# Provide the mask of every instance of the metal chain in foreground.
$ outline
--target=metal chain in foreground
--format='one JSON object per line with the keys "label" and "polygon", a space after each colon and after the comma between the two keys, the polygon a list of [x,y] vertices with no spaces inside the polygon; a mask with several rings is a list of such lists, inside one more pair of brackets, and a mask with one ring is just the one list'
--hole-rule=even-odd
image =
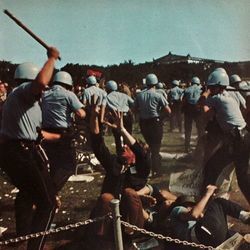
{"label": "metal chain in foreground", "polygon": [[126,222],[121,220],[121,224],[134,230],[135,231],[139,232],[143,234],[145,234],[158,239],[160,240],[164,240],[168,242],[173,242],[177,244],[181,244],[185,246],[196,247],[194,248],[207,249],[212,250],[216,249],[211,246],[206,246],[202,244],[191,243],[191,242],[179,240],[180,239],[174,239],[168,236],[167,237],[162,235],[163,234],[158,234],[148,231],[144,229],[142,229],[134,225],[132,225]]}
{"label": "metal chain in foreground", "polygon": [[81,226],[83,226],[96,222],[103,220],[108,217],[109,219],[110,217],[110,215],[108,214],[104,216],[86,220],[86,221],[74,223],[75,224],[67,224],[69,225],[59,227],[54,229],[50,229],[46,231],[40,232],[35,233],[27,235],[14,238],[2,241],[0,241],[0,246],[5,245],[11,244],[12,243],[16,243],[39,237],[57,233],[63,231],[65,231],[77,228]]}

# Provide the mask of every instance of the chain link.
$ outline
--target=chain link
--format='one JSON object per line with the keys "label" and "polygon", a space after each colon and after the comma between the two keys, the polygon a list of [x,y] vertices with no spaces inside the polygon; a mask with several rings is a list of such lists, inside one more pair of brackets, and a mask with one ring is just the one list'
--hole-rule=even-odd
{"label": "chain link", "polygon": [[197,248],[204,249],[214,250],[216,249],[211,246],[206,246],[202,244],[191,243],[191,242],[179,240],[180,239],[174,239],[168,236],[167,237],[162,235],[163,234],[158,234],[148,231],[144,229],[142,229],[134,225],[132,225],[127,222],[121,220],[121,224],[127,227],[143,234],[145,234],[158,239],[160,240],[164,240],[169,242],[173,242],[177,244],[181,244],[185,246],[189,246]]}
{"label": "chain link", "polygon": [[[12,244],[10,243],[17,243],[19,242],[28,240],[57,233],[63,231],[65,231],[77,228],[81,226],[85,226],[89,224],[103,220],[107,218],[112,219],[112,215],[110,213],[104,216],[86,220],[87,221],[79,222],[75,223],[49,230],[35,233],[10,239],[4,241],[0,241],[0,246]],[[173,242],[177,244],[181,244],[185,246],[188,246],[203,249],[215,250],[216,249],[211,246],[206,246],[202,244],[191,243],[191,242],[179,240],[180,239],[174,239],[168,236],[164,236],[161,234],[157,234],[138,227],[134,225],[132,225],[127,222],[121,220],[121,224],[126,227],[133,229],[133,230],[152,237],[156,238],[160,240],[164,240],[168,242]]]}
{"label": "chain link", "polygon": [[49,235],[57,233],[63,231],[65,231],[77,228],[81,226],[85,226],[89,224],[103,220],[106,218],[110,218],[110,214],[107,214],[107,215],[100,217],[95,218],[93,219],[89,219],[85,221],[81,222],[76,222],[78,223],[71,224],[53,229],[50,229],[46,231],[40,232],[35,233],[27,235],[14,238],[3,241],[0,241],[0,246],[7,245],[13,243],[18,243],[22,241],[30,240],[31,239]]}

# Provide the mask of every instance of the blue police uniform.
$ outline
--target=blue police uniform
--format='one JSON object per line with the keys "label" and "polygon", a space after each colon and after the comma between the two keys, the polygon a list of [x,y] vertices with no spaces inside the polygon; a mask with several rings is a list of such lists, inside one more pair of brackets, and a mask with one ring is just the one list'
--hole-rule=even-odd
{"label": "blue police uniform", "polygon": [[[36,141],[38,137],[37,128],[41,126],[42,116],[41,109],[39,105],[39,96],[35,96],[32,92],[32,82],[26,82],[13,90],[9,95],[3,107],[3,113],[1,133],[0,156],[2,162],[1,167],[10,178],[12,182],[19,190],[15,200],[16,218],[16,230],[18,235],[25,235],[33,232],[37,232],[47,230],[54,215],[55,201],[55,194],[48,170],[46,158],[41,147]],[[43,246],[44,237],[39,237],[41,238],[29,241],[28,245],[28,249],[37,249]],[[37,209],[33,210],[32,208],[35,203]]]}
{"label": "blue police uniform", "polygon": [[203,121],[203,116],[201,111],[197,109],[196,103],[197,103],[201,95],[202,90],[200,85],[194,84],[184,90],[183,99],[183,105],[182,109],[184,113],[184,119],[185,139],[185,151],[189,151],[190,146],[190,142],[192,129],[192,125],[193,121],[195,121],[198,135],[198,140],[204,133],[205,129],[205,125]]}
{"label": "blue police uniform", "polygon": [[167,98],[165,99],[168,100],[168,96],[165,90],[163,89],[156,89],[156,92],[161,94],[165,97],[163,98]]}
{"label": "blue police uniform", "polygon": [[91,86],[85,89],[83,93],[83,98],[82,98],[84,106],[90,103],[91,102],[91,98],[94,94],[95,95],[99,98],[99,105],[106,106],[107,100],[107,92],[102,89],[94,85],[95,86]]}
{"label": "blue police uniform", "polygon": [[160,117],[160,113],[163,108],[168,106],[168,101],[160,94],[156,92],[154,88],[150,88],[140,92],[136,97],[135,102],[135,107],[138,111],[139,117],[139,123],[141,132],[150,148],[152,155],[152,170],[156,173],[160,173],[161,167],[161,158],[159,152],[160,152],[161,142],[163,134],[163,123]]}
{"label": "blue police uniform", "polygon": [[238,184],[242,192],[250,204],[250,168],[249,164],[250,152],[250,135],[246,126],[246,123],[242,115],[239,104],[237,100],[232,94],[224,90],[222,93],[217,94],[213,96],[209,96],[206,101],[206,105],[214,110],[215,110],[215,116],[221,130],[223,137],[223,142],[221,146],[213,155],[209,160],[205,166],[204,171],[204,175],[205,179],[204,183],[204,187],[208,184],[215,184],[216,181],[223,168],[229,164],[229,163],[233,162],[235,166]]}
{"label": "blue police uniform", "polygon": [[[133,118],[133,117],[132,113],[130,109],[133,108],[134,104],[134,100],[129,96],[127,94],[116,91],[111,91],[107,96],[107,109],[123,112],[123,118],[124,126],[129,133],[132,134]],[[122,151],[122,145],[120,132],[115,129],[112,129],[113,134],[115,139],[116,149],[118,155],[123,152]]]}
{"label": "blue police uniform", "polygon": [[181,131],[182,133],[182,126],[181,107],[181,103],[184,90],[179,87],[180,86],[176,86],[172,88],[171,88],[168,93],[168,99],[170,103],[171,112],[170,121],[170,131],[171,133],[176,126],[177,124],[180,133]]}
{"label": "blue police uniform", "polygon": [[75,172],[76,162],[76,154],[75,149],[72,144],[74,129],[72,126],[72,113],[75,112],[83,107],[83,105],[72,91],[67,90],[63,87],[59,85],[53,85],[49,90],[45,91],[43,95],[41,104],[42,112],[42,127],[45,131],[57,133],[62,134],[62,138],[60,140],[49,142],[50,141],[44,142],[44,147],[50,161],[50,173],[54,182],[57,193],[62,188],[70,176]]}

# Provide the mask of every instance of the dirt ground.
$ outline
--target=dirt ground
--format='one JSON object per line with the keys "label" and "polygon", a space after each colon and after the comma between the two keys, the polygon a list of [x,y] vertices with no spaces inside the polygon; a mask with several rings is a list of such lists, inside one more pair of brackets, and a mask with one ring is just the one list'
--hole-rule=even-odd
{"label": "dirt ground", "polygon": [[[52,226],[54,228],[78,222],[82,222],[89,218],[90,211],[91,211],[99,194],[103,179],[103,173],[96,171],[93,173],[88,173],[89,176],[93,176],[94,180],[90,182],[67,182],[60,194],[62,205],[55,217]],[[14,187],[7,180],[0,176],[0,227],[6,227],[7,229],[0,240],[5,240],[9,238],[15,237],[14,203],[15,196]],[[58,249],[63,250],[68,250],[85,249],[84,244],[84,234],[85,228],[82,226],[75,230],[68,230],[52,235],[47,238],[45,249],[50,250]],[[169,177],[170,173],[184,169],[186,165],[178,160],[164,160],[163,165],[163,175],[159,177],[150,179],[150,182],[158,184],[161,188],[168,188]],[[183,138],[177,133],[170,135],[166,134],[166,139],[163,140],[163,145],[161,150],[164,152],[183,152]],[[232,187],[230,193],[230,199],[237,202],[247,209],[247,204],[238,187],[234,176]],[[250,233],[250,227],[241,223],[236,220],[230,219],[229,222],[231,223],[232,229],[242,234]],[[25,249],[25,243],[16,245],[6,246],[0,246],[0,250]],[[86,167],[79,169],[79,174],[86,173]],[[113,249],[100,247],[99,249]]]}

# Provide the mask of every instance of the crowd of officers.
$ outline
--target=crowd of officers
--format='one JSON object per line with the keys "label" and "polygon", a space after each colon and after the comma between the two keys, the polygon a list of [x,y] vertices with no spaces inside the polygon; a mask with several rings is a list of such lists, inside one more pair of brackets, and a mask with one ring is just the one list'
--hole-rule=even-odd
{"label": "crowd of officers", "polygon": [[[73,89],[72,75],[62,70],[53,75],[55,63],[59,56],[58,50],[52,46],[47,52],[48,58],[41,70],[34,63],[23,63],[18,66],[14,76],[17,86],[7,95],[3,94],[1,82],[1,112],[0,167],[19,190],[15,200],[16,231],[18,236],[24,235],[49,229],[57,206],[59,205],[58,194],[71,175],[75,172],[76,162],[75,151],[71,143],[74,137],[73,120],[77,121],[82,120],[87,124],[86,128],[93,151],[105,171],[105,176],[100,195],[94,208],[91,212],[91,217],[102,216],[110,211],[109,202],[114,198],[120,199],[122,216],[127,221],[142,228],[148,226],[155,230],[160,227],[168,233],[186,240],[216,246],[229,237],[226,215],[235,217],[248,224],[250,220],[250,213],[235,203],[221,198],[213,198],[217,187],[215,186],[218,176],[229,163],[234,163],[239,186],[249,205],[250,203],[250,168],[249,164],[250,140],[247,123],[247,94],[243,97],[238,90],[249,86],[240,86],[242,82],[238,75],[232,75],[230,80],[224,68],[217,68],[210,74],[206,83],[202,84],[197,76],[192,77],[190,85],[182,88],[179,80],[173,80],[170,88],[166,90],[155,74],[151,73],[146,76],[142,89],[131,95],[128,86],[123,85],[123,92],[114,80],[107,81],[103,90],[99,85],[97,78],[93,75],[86,77],[87,84],[85,90]],[[204,184],[201,190],[201,197],[197,200],[173,194],[166,190],[160,190],[155,186],[148,183],[149,176],[160,175],[162,172],[160,152],[164,122],[169,116],[170,124],[169,133],[177,129],[182,133],[182,112],[184,116],[185,150],[190,152],[190,141],[193,121],[195,121],[199,140],[205,136],[204,151],[208,144],[214,143],[213,152],[207,152],[210,156],[204,165]],[[112,237],[111,224],[103,221],[89,227],[88,234],[104,239]],[[116,143],[116,154],[111,153],[105,143],[105,127],[111,128]],[[43,249],[45,236],[28,241],[27,250]],[[136,117],[145,142],[135,139],[132,134],[133,121]],[[136,233],[129,228],[124,228],[124,235],[132,238]],[[171,216],[171,225],[165,220]]]}

